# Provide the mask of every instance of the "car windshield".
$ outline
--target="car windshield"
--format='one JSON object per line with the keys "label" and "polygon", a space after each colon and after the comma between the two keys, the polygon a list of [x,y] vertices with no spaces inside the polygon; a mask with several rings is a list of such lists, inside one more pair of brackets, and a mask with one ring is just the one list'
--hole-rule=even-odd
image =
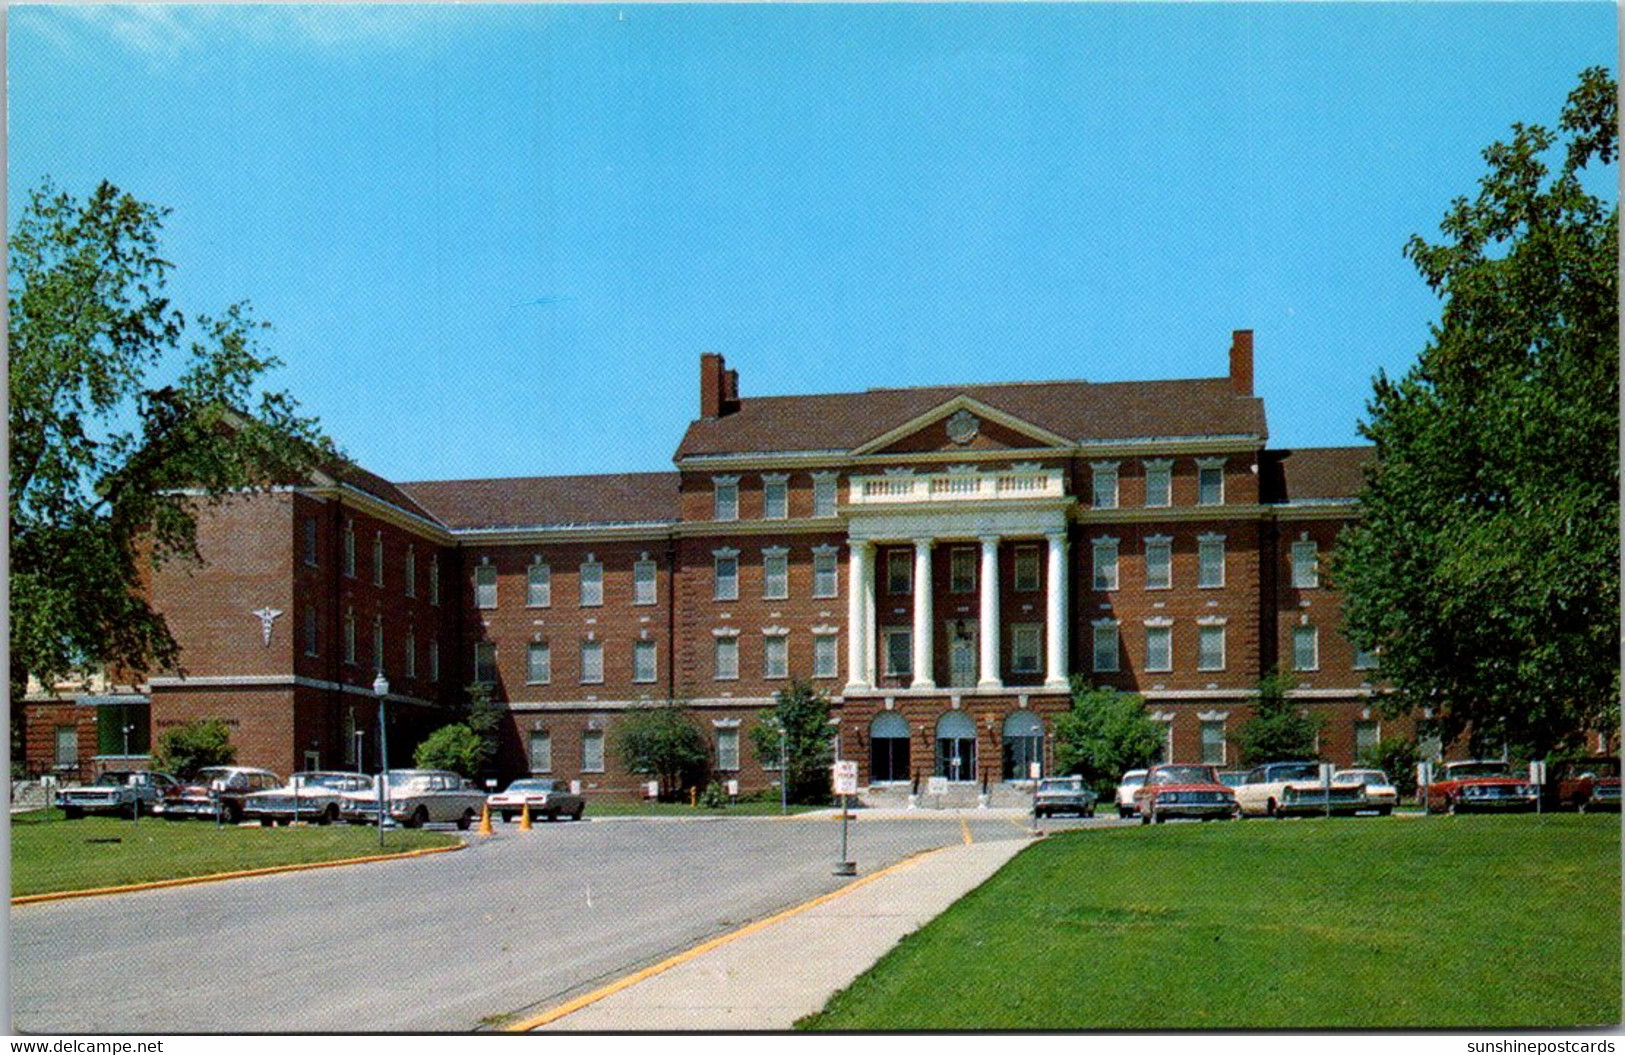
{"label": "car windshield", "polygon": [[1158,785],[1201,783],[1213,783],[1213,772],[1206,766],[1167,766],[1156,769],[1152,775],[1153,782]]}
{"label": "car windshield", "polygon": [[1050,778],[1041,781],[1039,791],[1074,792],[1081,790],[1082,783],[1081,778]]}
{"label": "car windshield", "polygon": [[363,789],[370,786],[370,782],[358,775],[333,773],[314,773],[312,774],[296,774],[292,779],[292,787],[304,789],[322,789],[338,791],[350,791]]}
{"label": "car windshield", "polygon": [[1283,765],[1272,767],[1269,774],[1269,779],[1283,781],[1319,780],[1319,766],[1314,763],[1302,763],[1300,764]]}
{"label": "car windshield", "polygon": [[1245,782],[1246,774],[1242,772],[1226,772],[1219,774],[1220,782],[1228,787],[1238,787]]}
{"label": "car windshield", "polygon": [[1125,774],[1121,782],[1122,786],[1129,787],[1136,787],[1142,785],[1145,781],[1146,775],[1142,770]]}
{"label": "car windshield", "polygon": [[1504,777],[1509,775],[1507,764],[1502,762],[1469,762],[1450,765],[1447,769],[1447,779],[1454,779],[1486,777]]}
{"label": "car windshield", "polygon": [[543,792],[555,790],[554,781],[543,779],[521,779],[513,782],[508,786],[507,791],[512,792]]}
{"label": "car windshield", "polygon": [[214,768],[200,770],[195,783],[203,785],[211,785],[218,780],[228,788],[241,787],[245,782],[245,777],[240,773],[233,773],[228,770]]}
{"label": "car windshield", "polygon": [[1584,760],[1573,764],[1573,770],[1578,773],[1594,777],[1607,777],[1612,778],[1620,776],[1620,763],[1618,759],[1606,758]]}
{"label": "car windshield", "polygon": [[1359,770],[1355,771],[1344,771],[1336,773],[1333,778],[1333,783],[1341,786],[1370,784],[1375,785],[1387,785],[1389,782],[1384,772],[1371,770]]}
{"label": "car windshield", "polygon": [[127,774],[122,773],[108,772],[100,775],[94,782],[94,786],[118,786],[123,785],[126,781]]}

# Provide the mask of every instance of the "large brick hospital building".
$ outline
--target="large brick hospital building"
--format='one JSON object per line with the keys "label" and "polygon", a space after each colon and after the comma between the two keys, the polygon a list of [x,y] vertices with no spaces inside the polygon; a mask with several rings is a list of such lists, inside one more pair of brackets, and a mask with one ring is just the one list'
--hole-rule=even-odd
{"label": "large brick hospital building", "polygon": [[1351,516],[1369,448],[1272,449],[1253,381],[1252,333],[1233,334],[1227,375],[1192,380],[949,385],[825,395],[748,397],[718,354],[700,356],[698,414],[675,451],[675,472],[394,483],[356,469],[203,510],[198,531],[203,566],[167,565],[154,577],[153,598],[181,645],[185,674],[36,701],[27,709],[30,769],[138,766],[164,729],[197,717],[225,718],[242,762],[278,770],[377,766],[375,674],[386,674],[392,762],[409,765],[412,745],[451,717],[471,681],[489,682],[505,713],[502,770],[554,775],[606,794],[640,784],[615,757],[613,727],[626,712],[675,698],[685,700],[712,744],[714,769],[747,789],[771,782],[748,731],[775,693],[796,678],[810,680],[833,700],[841,751],[872,786],[940,775],[954,782],[998,783],[1049,757],[1047,733],[1075,678],[1140,693],[1172,760],[1229,763],[1259,677],[1274,667],[1290,676],[1292,700],[1322,718],[1322,753],[1345,764],[1364,746],[1412,728],[1386,728],[1371,707],[1376,664],[1347,641],[1324,561]]}

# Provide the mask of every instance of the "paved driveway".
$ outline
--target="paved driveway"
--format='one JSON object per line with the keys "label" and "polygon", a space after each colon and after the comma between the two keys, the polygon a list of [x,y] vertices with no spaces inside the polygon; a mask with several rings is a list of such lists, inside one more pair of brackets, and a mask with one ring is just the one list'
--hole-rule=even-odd
{"label": "paved driveway", "polygon": [[[839,822],[825,817],[693,820],[603,819],[575,824],[538,824],[530,834],[499,824],[499,834],[454,854],[14,908],[10,912],[13,1026],[30,1032],[465,1031],[533,1012],[716,935],[842,885],[830,872],[839,847]],[[851,850],[863,875],[924,849],[962,841],[1025,838],[1025,818],[997,815],[894,818],[862,817],[851,825]]]}

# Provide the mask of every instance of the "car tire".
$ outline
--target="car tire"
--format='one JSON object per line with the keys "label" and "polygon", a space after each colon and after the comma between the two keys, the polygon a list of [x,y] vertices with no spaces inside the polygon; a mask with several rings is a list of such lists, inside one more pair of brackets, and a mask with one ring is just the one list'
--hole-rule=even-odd
{"label": "car tire", "polygon": [[64,818],[68,820],[78,820],[84,818],[84,812],[80,809],[68,807],[63,807]]}
{"label": "car tire", "polygon": [[275,823],[272,818],[267,817],[260,819],[260,826],[264,828],[269,828],[273,827]]}
{"label": "car tire", "polygon": [[501,818],[504,823],[512,823],[515,815],[514,811],[501,811],[500,814]]}
{"label": "car tire", "polygon": [[558,819],[558,812],[555,810],[547,810],[544,814],[544,820],[549,823],[555,823]]}
{"label": "car tire", "polygon": [[1161,824],[1165,823],[1167,819],[1166,816],[1159,812],[1154,811],[1151,816],[1153,824]]}
{"label": "car tire", "polygon": [[1132,817],[1134,814],[1134,810],[1120,806],[1118,808],[1120,819],[1126,819]]}
{"label": "car tire", "polygon": [[473,812],[470,808],[465,810],[457,822],[457,828],[462,831],[466,831],[471,828],[473,821]]}
{"label": "car tire", "polygon": [[1140,813],[1140,823],[1143,825],[1147,825],[1151,824],[1151,815],[1148,813]]}
{"label": "car tire", "polygon": [[419,806],[405,823],[405,826],[415,829],[422,828],[428,820],[428,815],[425,807]]}
{"label": "car tire", "polygon": [[1383,807],[1378,809],[1378,815],[1384,817],[1392,815],[1393,808],[1391,807]]}
{"label": "car tire", "polygon": [[1092,807],[1083,812],[1082,816],[1086,818],[1093,818],[1095,815],[1095,811]]}
{"label": "car tire", "polygon": [[1272,798],[1267,801],[1265,811],[1265,816],[1269,818],[1280,819],[1280,815],[1278,811],[1276,801]]}
{"label": "car tire", "polygon": [[318,825],[327,826],[336,823],[338,819],[338,809],[336,805],[329,805],[319,816],[317,821]]}

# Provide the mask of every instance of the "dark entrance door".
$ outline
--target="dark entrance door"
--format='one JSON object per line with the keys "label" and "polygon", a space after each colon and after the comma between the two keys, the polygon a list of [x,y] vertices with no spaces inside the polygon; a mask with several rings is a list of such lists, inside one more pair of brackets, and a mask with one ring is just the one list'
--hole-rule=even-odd
{"label": "dark entrance door", "polygon": [[878,716],[872,724],[870,735],[871,744],[870,783],[903,782],[911,779],[909,768],[909,736],[907,723],[899,714],[887,712]]}

